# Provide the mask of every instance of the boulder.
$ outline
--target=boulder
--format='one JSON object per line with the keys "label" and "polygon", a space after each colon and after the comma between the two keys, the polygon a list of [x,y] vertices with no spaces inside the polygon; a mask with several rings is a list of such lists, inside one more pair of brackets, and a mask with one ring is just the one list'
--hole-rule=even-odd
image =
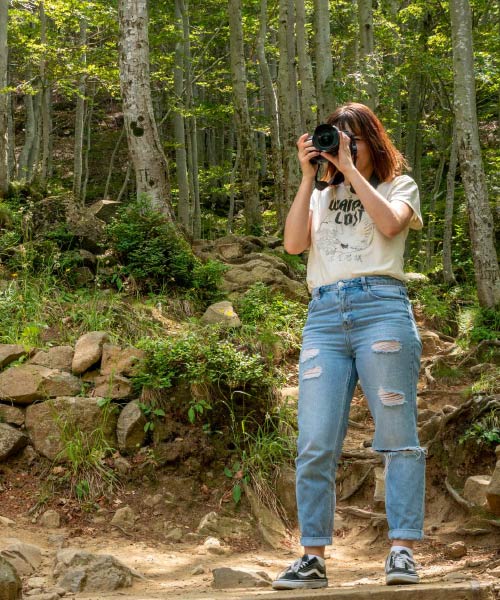
{"label": "boulder", "polygon": [[16,453],[27,445],[28,441],[28,437],[24,433],[5,423],[0,423],[0,461],[4,460],[11,455]]}
{"label": "boulder", "polygon": [[22,576],[29,575],[36,573],[42,562],[42,553],[41,549],[33,545],[24,543],[16,539],[10,539],[9,542],[0,553],[1,557],[7,560],[14,567],[18,574]]}
{"label": "boulder", "polygon": [[296,474],[294,469],[288,466],[284,466],[280,468],[280,473],[276,481],[276,495],[284,510],[290,522],[295,523],[297,519],[297,513],[296,490],[295,486],[296,480]]}
{"label": "boulder", "polygon": [[95,388],[94,393],[96,396],[116,399],[123,399],[130,398],[133,393],[133,386],[131,381],[122,375],[101,375],[95,379]]}
{"label": "boulder", "polygon": [[237,327],[241,326],[241,322],[231,303],[227,301],[222,301],[209,306],[206,310],[203,316],[201,317],[201,321],[208,324],[218,324],[225,327]]}
{"label": "boulder", "polygon": [[111,555],[98,555],[76,549],[64,549],[57,552],[54,571],[54,576],[57,580],[57,585],[72,593],[83,592],[94,592],[113,591],[125,587],[130,587],[132,583],[133,571]]}
{"label": "boulder", "polygon": [[434,332],[430,330],[419,330],[420,337],[422,344],[422,353],[424,356],[436,354],[442,350],[442,343],[440,337]]}
{"label": "boulder", "polygon": [[136,520],[136,516],[133,510],[128,506],[124,506],[116,511],[111,521],[112,524],[127,528],[133,528]]}
{"label": "boulder", "polygon": [[486,494],[491,478],[488,476],[480,476],[474,476],[468,477],[464,485],[463,496],[466,500],[478,506],[483,506],[486,502]]}
{"label": "boulder", "polygon": [[445,557],[450,559],[457,560],[461,558],[467,554],[467,549],[466,544],[462,541],[458,541],[453,543],[446,545],[443,552]]}
{"label": "boulder", "polygon": [[496,466],[486,491],[486,496],[489,509],[497,516],[500,516],[500,444],[496,448],[496,453],[497,459]]}
{"label": "boulder", "polygon": [[101,370],[101,375],[120,375],[131,376],[136,373],[138,364],[146,357],[146,353],[142,350],[132,347],[123,348],[117,345],[104,343],[102,351]]}
{"label": "boulder", "polygon": [[239,519],[218,515],[214,510],[203,517],[197,529],[198,534],[212,536],[223,538],[229,538],[233,537],[237,538],[251,533],[252,527],[251,523]]}
{"label": "boulder", "polygon": [[90,212],[96,217],[106,223],[109,223],[117,216],[119,208],[122,206],[122,202],[107,199],[103,199],[95,202],[90,206],[88,207],[89,213]]}
{"label": "boulder", "polygon": [[0,404],[0,422],[8,423],[8,424],[20,426],[24,425],[25,420],[25,416],[23,410],[19,408],[10,405]]}
{"label": "boulder", "polygon": [[21,581],[17,572],[13,565],[7,560],[0,555],[0,600],[20,600],[22,597],[22,586]]}
{"label": "boulder", "polygon": [[28,355],[23,346],[19,345],[9,344],[0,344],[0,370],[12,362],[22,357]]}
{"label": "boulder", "polygon": [[213,579],[213,587],[218,589],[239,588],[262,587],[269,587],[271,584],[271,579],[267,573],[263,571],[259,571],[257,572],[226,567],[212,569]]}
{"label": "boulder", "polygon": [[45,351],[39,351],[30,359],[29,363],[63,371],[71,372],[71,369],[74,352],[73,348],[70,346],[55,346]]}
{"label": "boulder", "polygon": [[54,510],[46,510],[41,516],[39,521],[39,525],[45,528],[50,529],[55,529],[59,528],[61,524],[61,520],[60,516],[58,512]]}
{"label": "boulder", "polygon": [[221,244],[218,247],[218,251],[223,260],[230,260],[243,257],[245,254],[245,250],[243,244],[240,242]]}
{"label": "boulder", "polygon": [[249,485],[244,486],[245,493],[249,501],[253,515],[257,523],[257,527],[263,538],[272,548],[278,549],[282,548],[287,536],[287,531],[282,521],[277,515],[261,502],[257,495],[253,491]]}
{"label": "boulder", "polygon": [[69,442],[73,431],[77,430],[85,434],[90,438],[101,428],[108,443],[114,448],[116,441],[115,434],[117,415],[108,409],[104,410],[99,406],[100,398],[73,397],[62,397],[29,406],[26,413],[26,427],[35,448],[38,452],[51,460],[65,460],[64,454],[65,444]]}
{"label": "boulder", "polygon": [[9,368],[0,374],[0,398],[20,404],[29,404],[47,397],[78,394],[81,389],[81,381],[69,373],[33,364],[26,364]]}
{"label": "boulder", "polygon": [[374,501],[377,503],[385,503],[385,469],[381,467],[375,467],[374,471],[375,479]]}
{"label": "boulder", "polygon": [[118,446],[121,452],[128,453],[137,451],[144,443],[146,436],[145,427],[147,420],[143,412],[139,407],[138,402],[134,401],[127,404],[120,413],[117,424],[117,436]]}
{"label": "boulder", "polygon": [[83,335],[78,340],[76,344],[72,364],[72,370],[74,374],[81,374],[100,361],[102,354],[103,344],[109,341],[109,337],[106,332],[98,331],[94,331]]}

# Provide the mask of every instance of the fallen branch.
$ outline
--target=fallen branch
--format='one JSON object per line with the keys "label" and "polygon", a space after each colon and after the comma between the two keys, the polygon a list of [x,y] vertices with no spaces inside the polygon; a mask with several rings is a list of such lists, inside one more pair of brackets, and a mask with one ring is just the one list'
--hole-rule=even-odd
{"label": "fallen branch", "polygon": [[474,504],[469,502],[460,496],[458,492],[454,489],[448,481],[447,476],[444,483],[446,488],[454,500],[459,504],[470,510],[476,506]]}
{"label": "fallen branch", "polygon": [[362,518],[367,519],[386,520],[386,516],[385,513],[378,513],[350,506],[346,507],[341,507],[337,506],[336,509],[337,512],[348,514]]}
{"label": "fallen branch", "polygon": [[479,344],[466,354],[466,356],[457,364],[457,368],[461,367],[464,364],[475,354],[476,354],[481,347],[486,345],[489,346],[493,346],[500,347],[500,340],[496,339],[491,340],[482,340]]}
{"label": "fallen branch", "polygon": [[339,501],[344,501],[351,497],[352,496],[360,489],[367,478],[369,474],[370,474],[374,467],[373,466],[369,466],[369,467],[360,479],[356,484],[356,485],[339,499]]}
{"label": "fallen branch", "polygon": [[353,419],[349,419],[348,423],[350,428],[351,427],[356,429],[360,429],[364,430],[368,427],[364,424],[358,423],[357,422],[352,420]]}
{"label": "fallen branch", "polygon": [[383,462],[383,457],[379,454],[378,454],[373,451],[349,451],[345,450],[347,451],[342,451],[341,459],[347,458],[351,458],[365,460],[374,460],[374,459],[378,462]]}

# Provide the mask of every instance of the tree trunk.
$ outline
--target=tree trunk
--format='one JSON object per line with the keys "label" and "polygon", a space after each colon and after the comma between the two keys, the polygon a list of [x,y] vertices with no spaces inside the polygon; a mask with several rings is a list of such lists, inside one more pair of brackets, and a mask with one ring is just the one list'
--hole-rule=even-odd
{"label": "tree trunk", "polygon": [[358,0],[358,14],[359,34],[360,42],[359,47],[360,57],[364,78],[364,87],[367,98],[365,102],[372,110],[376,110],[378,102],[377,81],[376,64],[374,58],[373,10],[372,0]]}
{"label": "tree trunk", "polygon": [[[44,188],[46,187],[50,169],[51,137],[51,131],[52,127],[51,118],[51,86],[46,74],[47,70],[47,61],[42,54],[39,67],[41,92],[40,93],[40,114],[41,140],[41,155],[40,162],[38,166],[38,182]],[[44,8],[44,3],[42,0],[39,5],[40,27],[40,39],[42,48],[46,48],[48,43],[47,38],[47,20]]]}
{"label": "tree trunk", "polygon": [[[84,124],[85,120],[85,110],[86,104],[85,100],[86,88],[86,52],[83,52],[81,58],[79,81],[76,101],[75,122],[74,157],[73,180],[73,191],[76,202],[81,202],[83,167]],[[85,18],[80,18],[80,31],[79,44],[81,48],[85,48],[87,41],[87,24]]]}
{"label": "tree trunk", "polygon": [[447,176],[446,197],[444,221],[443,242],[443,276],[445,282],[451,284],[455,283],[455,276],[453,271],[453,267],[451,255],[452,243],[453,221],[454,203],[455,181],[458,158],[458,152],[456,132],[455,126],[453,127],[451,148],[450,151],[449,166]]}
{"label": "tree trunk", "polygon": [[119,62],[121,91],[129,151],[134,168],[138,196],[146,194],[149,198],[152,207],[163,213],[170,221],[174,222],[174,217],[170,202],[170,192],[167,174],[167,163],[160,142],[154,118],[150,84],[149,61],[148,23],[147,0],[119,0]]}
{"label": "tree trunk", "polygon": [[241,189],[243,198],[246,228],[247,233],[261,233],[262,219],[259,202],[259,191],[258,170],[256,162],[256,151],[254,137],[251,125],[248,105],[246,72],[243,39],[241,0],[229,0],[230,58],[235,120],[241,147]]}
{"label": "tree trunk", "polygon": [[461,172],[468,207],[469,225],[479,303],[484,307],[493,307],[500,304],[500,272],[494,244],[493,217],[489,203],[480,147],[476,108],[471,15],[469,0],[450,0],[450,11],[452,35],[454,75],[454,104]]}
{"label": "tree trunk", "polygon": [[318,108],[317,113],[317,118],[321,123],[335,108],[336,103],[334,91],[333,65],[330,35],[330,24],[329,5],[328,0],[314,0],[314,29],[315,33],[314,42],[314,55],[316,66],[316,95]]}
{"label": "tree trunk", "polygon": [[[31,181],[33,170],[33,150],[37,133],[37,123],[35,117],[35,107],[34,96],[31,94],[25,94],[24,98],[25,110],[26,115],[24,128],[25,132],[23,146],[20,153],[18,164],[17,178],[27,182]],[[28,80],[32,77],[32,69],[28,66],[26,75]]]}
{"label": "tree trunk", "polygon": [[[435,234],[435,224],[437,219],[436,210],[436,202],[440,194],[441,183],[443,176],[446,159],[446,147],[441,147],[441,154],[437,170],[436,171],[434,185],[431,196],[427,218],[426,260],[426,266],[427,270],[431,269],[433,261],[435,248],[435,242],[434,238]],[[441,132],[444,146],[445,146],[446,138],[446,134],[444,130]]]}
{"label": "tree trunk", "polygon": [[7,0],[0,0],[0,195],[4,195],[8,190],[10,178],[9,175],[9,158],[8,135],[8,115],[10,99],[8,93],[3,90],[7,87],[8,77],[8,56],[7,33],[8,11],[8,4]]}
{"label": "tree trunk", "polygon": [[[260,17],[260,27],[257,42],[257,53],[259,64],[260,72],[263,84],[264,103],[269,113],[269,120],[271,151],[271,169],[274,179],[274,204],[278,215],[285,214],[285,209],[283,191],[283,176],[282,153],[280,132],[278,110],[276,94],[273,85],[271,74],[265,52],[266,27],[267,19],[267,0],[261,0]],[[278,220],[284,224],[284,221]]]}
{"label": "tree trunk", "polygon": [[297,46],[298,68],[300,83],[301,126],[301,130],[305,132],[312,132],[317,122],[317,117],[315,111],[313,110],[316,106],[316,99],[311,61],[307,38],[305,9],[304,0],[295,0],[296,20],[296,36]]}
{"label": "tree trunk", "polygon": [[184,42],[183,15],[185,9],[183,0],[175,0],[175,22],[178,38],[175,47],[174,80],[174,91],[176,99],[176,109],[173,115],[175,142],[176,169],[177,181],[179,191],[178,196],[178,203],[177,212],[179,221],[188,231],[190,228],[190,208],[189,189],[187,169],[186,143],[184,121],[184,105],[183,101],[184,89]]}

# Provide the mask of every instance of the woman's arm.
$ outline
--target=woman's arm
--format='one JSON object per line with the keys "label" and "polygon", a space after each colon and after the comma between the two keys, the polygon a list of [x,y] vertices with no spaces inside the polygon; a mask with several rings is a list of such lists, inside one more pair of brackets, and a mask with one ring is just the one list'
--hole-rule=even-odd
{"label": "woman's arm", "polygon": [[309,248],[310,244],[310,231],[311,225],[310,206],[310,202],[317,166],[310,163],[310,159],[320,154],[312,145],[312,141],[307,139],[308,133],[301,135],[297,143],[299,160],[303,176],[298,190],[287,217],[284,232],[284,246],[286,251],[291,254],[299,254]]}

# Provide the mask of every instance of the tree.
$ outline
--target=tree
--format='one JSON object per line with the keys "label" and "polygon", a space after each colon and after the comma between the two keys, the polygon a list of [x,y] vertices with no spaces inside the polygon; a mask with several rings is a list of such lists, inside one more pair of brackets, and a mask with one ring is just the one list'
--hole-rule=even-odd
{"label": "tree", "polygon": [[492,307],[500,304],[500,271],[494,245],[493,234],[493,217],[488,201],[488,195],[480,148],[476,107],[471,12],[469,0],[450,0],[450,11],[453,49],[454,81],[454,103],[459,157],[462,177],[468,209],[470,234],[472,246],[476,281],[479,301],[483,307]]}
{"label": "tree", "polygon": [[159,139],[152,104],[149,69],[148,21],[147,0],[119,0],[119,55],[120,81],[126,130],[130,156],[135,170],[137,194],[148,194],[152,206],[164,214],[171,222],[175,221],[170,202],[170,192],[167,174],[167,164]]}
{"label": "tree", "polygon": [[358,12],[359,34],[360,42],[359,46],[360,56],[364,73],[366,96],[367,95],[366,103],[372,110],[376,110],[378,99],[374,58],[373,9],[372,0],[358,0]]}
{"label": "tree", "polygon": [[332,52],[330,34],[330,17],[328,0],[314,0],[314,53],[316,72],[316,95],[318,107],[318,120],[323,121],[334,110],[336,101],[334,94],[333,67]]}
{"label": "tree", "polygon": [[7,0],[0,0],[0,195],[7,192],[9,184],[9,170],[8,129],[9,95],[7,89],[8,51],[7,38],[8,5]]}

